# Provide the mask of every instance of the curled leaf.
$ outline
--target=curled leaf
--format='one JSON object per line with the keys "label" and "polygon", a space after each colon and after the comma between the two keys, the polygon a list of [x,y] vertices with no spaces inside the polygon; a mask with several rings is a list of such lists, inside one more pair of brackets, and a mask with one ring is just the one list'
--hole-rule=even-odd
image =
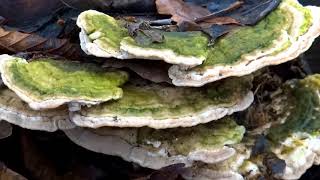
{"label": "curled leaf", "polygon": [[69,58],[76,58],[83,55],[78,44],[72,44],[69,40],[65,39],[49,38],[45,38],[36,34],[24,33],[16,31],[7,31],[0,27],[0,49],[13,53],[26,52],[39,52],[53,54],[58,55]]}
{"label": "curled leaf", "polygon": [[[202,4],[197,4],[187,3],[181,0],[156,0],[157,9],[159,14],[172,15],[171,19],[177,22],[179,27],[179,31],[197,31],[201,30],[209,35],[214,39],[228,32],[236,26],[234,25],[240,25],[239,21],[232,17],[226,16],[217,16],[215,12],[210,12],[209,9],[204,8]],[[237,1],[234,3],[228,4],[228,6],[224,7],[226,9],[221,9],[219,12],[231,11],[239,7],[242,3]],[[231,28],[227,28],[226,30],[222,30],[222,32],[217,32],[221,29],[216,30],[216,28],[212,29],[211,30],[211,26],[221,25],[231,24]]]}
{"label": "curled leaf", "polygon": [[155,11],[155,4],[153,0],[61,0],[63,3],[70,7],[82,10],[86,10],[93,9],[106,12],[106,11],[110,12],[111,11],[117,12],[136,13],[154,13]]}
{"label": "curled leaf", "polygon": [[138,61],[126,60],[119,61],[110,59],[104,63],[103,67],[110,68],[127,68],[139,75],[141,77],[156,83],[160,83],[164,82],[172,84],[171,83],[171,81],[168,75],[168,68],[171,66],[165,63],[157,62],[157,63],[148,61],[136,60]]}
{"label": "curled leaf", "polygon": [[58,0],[42,1],[44,0],[1,0],[0,10],[0,14],[6,21],[6,26],[12,27],[28,33],[36,31],[50,21],[50,20],[54,14],[54,12],[63,7],[63,3]]}
{"label": "curled leaf", "polygon": [[179,0],[156,0],[157,9],[159,14],[172,15],[172,19],[177,22],[180,30],[183,31],[192,31],[201,29],[204,32],[211,36],[212,40],[229,32],[233,29],[239,27],[239,25],[254,25],[266,16],[270,12],[276,8],[279,4],[281,0],[248,0],[244,1],[240,0],[226,0],[222,1],[212,0],[185,0],[187,1]]}
{"label": "curled leaf", "polygon": [[210,14],[210,11],[200,6],[193,5],[187,4],[182,0],[156,0],[156,4],[157,8],[159,14],[168,15],[172,15],[172,19],[177,22],[180,23],[184,21],[193,21],[198,18],[206,16]]}

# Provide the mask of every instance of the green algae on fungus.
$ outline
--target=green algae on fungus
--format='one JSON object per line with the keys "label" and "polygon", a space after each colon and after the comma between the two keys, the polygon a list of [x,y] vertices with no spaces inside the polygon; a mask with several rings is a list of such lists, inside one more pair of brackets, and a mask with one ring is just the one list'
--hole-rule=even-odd
{"label": "green algae on fungus", "polygon": [[208,37],[204,34],[201,32],[193,31],[191,32],[162,32],[162,33],[164,37],[164,42],[158,43],[154,43],[146,45],[140,45],[136,43],[133,39],[128,37],[126,38],[121,42],[126,43],[127,43],[131,45],[138,46],[142,48],[151,49],[169,49],[176,53],[177,54],[187,56],[202,57],[206,57],[206,55],[208,47]]}
{"label": "green algae on fungus", "polygon": [[244,127],[236,124],[233,118],[229,117],[219,121],[193,127],[162,130],[155,130],[147,127],[139,128],[122,128],[106,127],[95,129],[82,128],[78,127],[74,129],[64,130],[66,134],[72,141],[81,146],[93,151],[106,154],[119,156],[128,161],[137,163],[142,166],[154,169],[159,169],[174,164],[183,163],[187,166],[191,166],[195,162],[202,162],[212,164],[230,159],[236,151],[226,146],[240,143],[245,131]]}
{"label": "green algae on fungus", "polygon": [[120,43],[123,38],[128,36],[129,35],[127,29],[123,27],[123,26],[120,21],[115,20],[114,18],[103,13],[98,12],[93,10],[89,10],[84,12],[79,15],[77,23],[79,27],[81,27],[88,35],[89,39],[95,43],[104,50],[111,54],[115,53],[116,54],[120,54]]}
{"label": "green algae on fungus", "polygon": [[152,43],[148,45],[140,45],[136,43],[134,39],[130,37],[128,31],[124,26],[124,22],[117,20],[112,17],[97,11],[90,10],[81,13],[78,18],[77,25],[83,30],[80,34],[81,46],[84,51],[88,54],[92,54],[101,57],[115,57],[121,59],[126,59],[137,58],[148,59],[163,60],[169,63],[176,64],[182,64],[190,66],[199,65],[205,60],[207,51],[208,39],[206,35],[200,32],[162,32],[165,41],[161,43]]}
{"label": "green algae on fungus", "polygon": [[[285,163],[283,172],[271,175],[276,178],[281,179],[299,179],[304,172],[314,164],[318,164],[318,159],[320,155],[320,97],[319,93],[320,87],[320,77],[319,73],[314,75],[311,75],[301,80],[292,80],[287,82],[281,89],[281,93],[273,97],[272,102],[268,105],[274,107],[274,111],[267,111],[267,116],[272,126],[262,134],[265,134],[265,147],[263,153],[256,156],[252,155],[249,160],[258,166],[264,165],[263,161],[271,154]],[[254,136],[249,136],[252,132],[248,132],[244,139],[252,139],[260,144],[259,139]],[[252,145],[247,147],[247,149],[252,149],[257,148]],[[263,175],[263,172],[257,172],[258,174]],[[251,174],[248,170],[247,173]]]}
{"label": "green algae on fungus", "polygon": [[263,67],[271,65],[276,65],[293,59],[310,47],[313,41],[320,33],[320,17],[318,7],[303,7],[295,0],[283,0],[277,9],[272,12],[264,19],[260,21],[257,25],[250,27],[242,27],[231,32],[222,38],[218,39],[216,43],[209,49],[207,58],[202,65],[190,69],[177,65],[173,65],[169,70],[169,75],[175,85],[180,86],[201,86],[207,83],[215,81],[232,76],[242,76],[253,72]]}
{"label": "green algae on fungus", "polygon": [[152,84],[141,85],[132,83],[127,84],[123,87],[124,93],[122,98],[116,101],[111,101],[95,106],[82,108],[80,112],[76,112],[71,118],[78,126],[93,127],[109,126],[130,127],[136,127],[147,126],[155,128],[166,128],[182,126],[185,127],[192,126],[200,123],[204,123],[221,118],[226,115],[234,112],[243,110],[249,106],[253,100],[251,89],[251,76],[240,78],[233,78],[212,84],[202,88],[175,87],[168,85],[150,83]]}
{"label": "green algae on fungus", "polygon": [[121,42],[121,49],[126,52],[135,56],[145,59],[164,59],[167,63],[178,64],[190,65],[192,66],[201,64],[206,58],[208,50],[208,46],[209,40],[207,36],[201,32],[194,31],[192,32],[162,32],[164,38],[163,42],[158,43],[156,42],[149,44],[145,45],[141,45],[137,43],[130,37],[124,38]]}
{"label": "green algae on fungus", "polygon": [[125,83],[127,81],[128,77],[127,73],[120,71],[108,71],[93,64],[83,64],[78,62],[51,60],[53,59],[39,59],[29,62],[29,63],[22,59],[6,55],[1,55],[1,73],[4,83],[20,97],[29,104],[31,108],[35,109],[50,108],[54,108],[68,102],[77,102],[85,104],[96,104],[113,99],[117,99],[122,97],[122,89],[118,87]]}
{"label": "green algae on fungus", "polygon": [[29,129],[38,130],[48,131],[50,132],[55,131],[59,129],[66,129],[73,128],[74,124],[70,122],[68,107],[64,106],[55,109],[51,109],[38,111],[32,109],[28,107],[26,103],[19,98],[15,93],[10,90],[6,88],[2,88],[0,91],[0,120],[6,121],[13,124]]}
{"label": "green algae on fungus", "polygon": [[232,118],[225,118],[218,121],[216,121],[206,124],[198,125],[194,127],[182,128],[167,129],[163,130],[157,130],[149,128],[140,128],[138,132],[138,140],[139,144],[143,144],[145,146],[152,146],[149,142],[158,142],[165,146],[168,151],[171,155],[176,154],[184,155],[188,155],[191,151],[217,149],[221,148],[225,145],[237,144],[242,140],[245,130],[245,128],[236,124]]}
{"label": "green algae on fungus", "polygon": [[282,103],[286,109],[281,116],[280,114],[279,117],[284,119],[285,123],[270,129],[268,136],[273,141],[277,142],[289,136],[294,133],[301,133],[301,132],[319,136],[320,134],[320,99],[319,95],[320,85],[320,75],[316,74],[308,77],[302,80],[298,80],[287,85],[284,95],[288,101]]}
{"label": "green algae on fungus", "polygon": [[262,49],[267,48],[273,44],[275,40],[281,36],[283,30],[289,30],[292,19],[287,17],[290,17],[290,13],[285,11],[286,10],[277,9],[264,19],[255,26],[251,27],[243,27],[230,33],[224,37],[218,40],[211,49],[209,49],[208,57],[204,62],[199,68],[210,66],[224,64],[222,65],[235,63],[240,60],[242,55],[252,52],[258,49]]}
{"label": "green algae on fungus", "polygon": [[[230,169],[241,174],[247,179],[256,179],[259,177],[282,179],[299,179],[310,166],[319,164],[320,150],[320,96],[319,92],[320,88],[320,74],[314,74],[300,80],[293,80],[289,81],[279,90],[280,94],[272,97],[272,102],[268,105],[274,107],[274,111],[266,111],[266,117],[271,119],[272,125],[267,131],[257,134],[247,131],[241,142],[230,146],[236,150],[236,154],[228,160],[210,167],[215,170]],[[240,163],[239,166],[234,166],[235,163]],[[258,115],[255,120],[260,121]],[[239,161],[238,156],[242,156]],[[243,151],[247,153],[242,155]],[[265,163],[269,161],[273,163]],[[261,137],[261,134],[266,135]]]}

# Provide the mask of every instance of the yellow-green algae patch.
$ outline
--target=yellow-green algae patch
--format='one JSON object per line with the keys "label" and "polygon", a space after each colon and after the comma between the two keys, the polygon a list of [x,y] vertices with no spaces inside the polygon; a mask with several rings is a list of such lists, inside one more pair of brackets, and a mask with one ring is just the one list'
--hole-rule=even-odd
{"label": "yellow-green algae patch", "polygon": [[164,37],[164,42],[160,43],[152,43],[148,45],[140,45],[135,42],[135,40],[130,37],[128,31],[124,26],[124,22],[117,20],[110,16],[105,14],[94,11],[88,11],[83,13],[79,16],[80,20],[81,28],[83,28],[92,42],[93,40],[95,44],[99,45],[99,47],[108,52],[110,48],[117,51],[120,51],[120,42],[122,41],[131,45],[144,48],[153,49],[168,49],[174,52],[179,55],[202,57],[206,56],[208,41],[208,37],[200,32],[161,32]]}
{"label": "yellow-green algae patch", "polygon": [[208,50],[208,45],[209,41],[207,36],[201,32],[197,32],[196,31],[192,32],[162,32],[162,34],[164,38],[163,42],[159,43],[155,42],[147,45],[141,45],[135,42],[135,40],[130,37],[127,37],[123,39],[122,43],[131,44],[129,45],[140,47],[146,49],[151,49],[164,50],[168,49],[173,51],[174,52],[178,55],[190,56],[197,57],[206,57]]}
{"label": "yellow-green algae patch", "polygon": [[28,95],[40,100],[64,98],[88,100],[92,99],[104,101],[108,100],[121,98],[122,94],[122,89],[118,87],[125,83],[127,81],[128,77],[127,73],[120,71],[110,71],[100,68],[93,64],[82,64],[78,62],[64,61],[60,61],[49,59],[38,59],[28,63],[19,58],[14,58],[11,60],[6,62],[5,67],[3,72],[9,80],[11,84],[27,94]]}
{"label": "yellow-green algae patch", "polygon": [[312,24],[312,20],[313,18],[311,12],[311,10],[304,7],[300,4],[296,3],[296,1],[294,0],[285,0],[286,4],[287,3],[291,6],[295,8],[299,11],[303,13],[304,15],[305,21],[304,19],[303,24],[300,28],[300,32],[299,30],[300,34],[298,35],[302,35],[307,32],[309,28]]}
{"label": "yellow-green algae patch", "polygon": [[148,147],[148,143],[151,149],[150,142],[161,142],[162,146],[168,148],[169,152],[175,152],[175,154],[188,155],[190,152],[198,150],[206,150],[219,149],[226,145],[236,144],[241,141],[245,132],[245,128],[236,124],[233,118],[229,117],[217,121],[188,128],[178,128],[161,130],[157,130],[149,128],[140,128],[138,131],[138,142]]}
{"label": "yellow-green algae patch", "polygon": [[234,31],[230,33],[224,37],[218,40],[214,45],[208,52],[208,56],[202,67],[215,65],[220,64],[230,64],[235,63],[240,60],[242,55],[249,53],[254,51],[254,50],[267,48],[273,44],[273,41],[280,37],[282,30],[285,30],[289,28],[292,21],[290,14],[281,9],[277,9],[260,22],[254,27],[244,27]]}
{"label": "yellow-green algae patch", "polygon": [[90,13],[96,11],[89,11],[86,13],[82,14],[81,18],[84,23],[82,27],[88,35],[90,39],[90,40],[94,41],[103,49],[107,51],[111,48],[115,50],[115,51],[119,51],[120,49],[120,43],[123,38],[129,36],[128,31],[123,25],[121,22],[116,20],[112,17],[102,13]]}
{"label": "yellow-green algae patch", "polygon": [[105,117],[103,116],[115,117],[119,116],[126,117],[151,117],[156,120],[185,117],[194,115],[194,113],[198,113],[206,110],[206,108],[214,106],[219,107],[225,106],[230,107],[240,102],[249,92],[251,87],[251,77],[244,77],[242,78],[234,78],[228,79],[200,88],[178,87],[174,87],[166,85],[154,84],[143,85],[141,86],[133,84],[128,84],[123,87],[124,93],[122,98],[116,101],[111,101],[95,106],[86,108],[82,108],[81,113],[82,116]]}
{"label": "yellow-green algae patch", "polygon": [[284,95],[287,97],[287,102],[282,103],[284,104],[283,108],[286,108],[286,111],[282,111],[285,113],[278,116],[283,117],[286,122],[270,129],[268,136],[272,141],[277,142],[286,138],[290,136],[295,133],[307,133],[311,135],[320,135],[320,99],[319,95],[320,85],[320,75],[316,74],[308,77],[302,80],[297,81],[287,85]]}

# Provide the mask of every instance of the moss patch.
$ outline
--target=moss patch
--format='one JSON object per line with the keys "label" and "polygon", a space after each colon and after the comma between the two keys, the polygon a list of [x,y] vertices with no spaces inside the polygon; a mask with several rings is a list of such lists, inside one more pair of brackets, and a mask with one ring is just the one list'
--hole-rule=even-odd
{"label": "moss patch", "polygon": [[175,87],[163,85],[152,84],[144,86],[140,86],[129,84],[123,87],[124,93],[123,97],[120,100],[107,102],[98,106],[87,108],[83,108],[81,112],[84,116],[107,116],[148,117],[152,117],[155,119],[179,118],[187,116],[191,116],[199,112],[203,111],[210,106],[232,106],[240,101],[249,91],[251,87],[251,77],[245,77],[243,78],[234,78],[225,80],[200,88],[193,88]]}
{"label": "moss patch", "polygon": [[100,100],[119,99],[122,95],[122,90],[118,87],[127,81],[128,76],[125,72],[117,71],[109,72],[92,64],[81,64],[77,62],[63,61],[58,61],[47,59],[40,59],[27,63],[21,59],[16,58],[11,61],[7,61],[5,65],[5,72],[14,86],[16,86],[23,91],[28,92],[28,95],[36,97],[38,99],[53,99],[59,97],[90,99],[102,99]]}
{"label": "moss patch", "polygon": [[161,130],[157,130],[149,128],[139,128],[138,139],[139,143],[147,145],[147,141],[155,142],[158,141],[172,149],[178,154],[188,155],[188,153],[195,150],[208,149],[212,149],[221,148],[225,145],[235,144],[238,143],[242,140],[245,130],[245,128],[236,124],[232,118],[224,118],[224,119],[206,124],[199,125],[194,127],[184,128],[180,128]]}

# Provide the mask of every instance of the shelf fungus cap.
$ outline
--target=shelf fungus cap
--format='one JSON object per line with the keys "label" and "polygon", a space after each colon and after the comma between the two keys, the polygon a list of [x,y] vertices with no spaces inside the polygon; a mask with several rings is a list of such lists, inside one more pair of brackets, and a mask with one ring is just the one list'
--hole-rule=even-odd
{"label": "shelf fungus cap", "polygon": [[129,77],[125,71],[109,71],[98,67],[93,64],[86,64],[77,62],[48,59],[39,59],[28,62],[23,59],[7,55],[0,55],[0,70],[2,79],[5,85],[19,96],[23,100],[28,103],[31,108],[37,110],[54,108],[70,102],[88,105],[93,105],[110,100],[121,98],[122,94],[122,89],[118,87],[125,83]]}
{"label": "shelf fungus cap", "polygon": [[180,65],[173,65],[169,70],[169,76],[172,80],[173,84],[177,86],[199,86],[231,76],[243,76],[251,73],[266,66],[275,65],[283,63],[294,59],[309,48],[316,37],[320,35],[320,7],[310,6],[304,7],[299,4],[297,0],[283,0],[277,9],[272,12],[264,19],[254,26],[242,27],[231,32],[217,41],[208,51],[208,56],[202,65],[190,69]]}
{"label": "shelf fungus cap", "polygon": [[112,17],[103,13],[93,10],[83,11],[78,17],[77,20],[77,26],[82,29],[79,35],[81,48],[84,52],[89,55],[94,55],[98,57],[107,57],[105,58],[113,57],[123,59],[129,58],[129,56],[125,53],[120,50],[120,43],[123,38],[128,36],[128,30],[122,26],[121,23],[116,20]]}
{"label": "shelf fungus cap", "polygon": [[240,174],[236,172],[226,170],[222,170],[220,171],[204,168],[192,168],[189,170],[184,171],[187,173],[182,172],[181,174],[184,179],[189,180],[244,180],[243,176]]}
{"label": "shelf fungus cap", "polygon": [[68,129],[76,127],[69,119],[69,113],[67,107],[59,107],[58,109],[54,109],[46,110],[36,111],[28,107],[28,105],[18,97],[15,93],[8,89],[0,89],[0,119],[0,123],[5,122],[5,121],[19,126],[25,128],[35,130],[40,130],[52,132],[61,129]]}
{"label": "shelf fungus cap", "polygon": [[227,145],[235,144],[241,141],[245,131],[244,127],[236,124],[232,118],[226,118],[221,120],[203,125],[199,125],[194,127],[158,130],[145,127],[141,128],[118,128],[106,127],[98,129],[76,128],[64,131],[69,138],[78,145],[93,151],[110,155],[120,156],[127,161],[134,162],[142,166],[154,169],[159,169],[174,164],[184,163],[187,166],[191,166],[196,161],[212,164],[227,160],[235,154],[235,151]]}
{"label": "shelf fungus cap", "polygon": [[200,32],[152,32],[155,33],[160,33],[156,35],[162,38],[162,43],[138,43],[130,36],[127,28],[125,28],[125,22],[123,22],[103,13],[93,10],[89,10],[81,13],[78,17],[77,24],[81,29],[80,35],[81,46],[83,51],[88,54],[94,55],[98,57],[114,57],[120,59],[130,59],[134,58],[138,59],[161,60],[171,64],[179,64],[191,67],[202,64],[202,62],[206,59],[207,51],[207,46],[209,41],[207,36]]}
{"label": "shelf fungus cap", "polygon": [[[246,148],[253,150],[251,156],[241,167],[241,173],[246,175],[246,177],[251,176],[260,175],[264,176],[266,172],[259,170],[268,169],[267,177],[273,176],[278,179],[298,179],[313,165],[319,165],[320,153],[320,97],[319,93],[320,85],[320,74],[307,76],[307,77],[301,80],[291,80],[284,84],[279,91],[280,93],[273,97],[272,102],[267,106],[275,107],[274,111],[267,111],[270,124],[271,127],[264,131],[265,136],[249,135],[249,132],[243,139],[244,142],[252,141],[256,142]],[[238,144],[244,144],[242,142]]]}
{"label": "shelf fungus cap", "polygon": [[88,107],[83,107],[80,111],[71,113],[71,119],[77,126],[95,128],[106,126],[123,127],[141,127],[146,126],[157,129],[161,129],[179,127],[189,127],[219,119],[236,112],[244,110],[253,102],[253,94],[250,90],[252,77],[243,77],[241,78],[233,78],[224,80],[201,88],[175,87],[170,85],[150,83],[144,83],[139,81],[127,84],[123,87],[124,93],[121,99],[104,103],[96,106]]}
{"label": "shelf fungus cap", "polygon": [[284,89],[284,93],[281,95],[286,97],[287,101],[282,103],[286,109],[283,113],[278,115],[280,120],[282,119],[283,124],[275,125],[269,129],[268,137],[274,145],[271,147],[271,151],[277,155],[281,159],[285,161],[286,165],[284,173],[281,175],[277,175],[282,179],[299,179],[302,174],[314,164],[319,164],[320,150],[320,126],[319,122],[320,118],[320,97],[319,93],[320,85],[320,74],[311,75],[302,80],[298,80],[287,83]]}

